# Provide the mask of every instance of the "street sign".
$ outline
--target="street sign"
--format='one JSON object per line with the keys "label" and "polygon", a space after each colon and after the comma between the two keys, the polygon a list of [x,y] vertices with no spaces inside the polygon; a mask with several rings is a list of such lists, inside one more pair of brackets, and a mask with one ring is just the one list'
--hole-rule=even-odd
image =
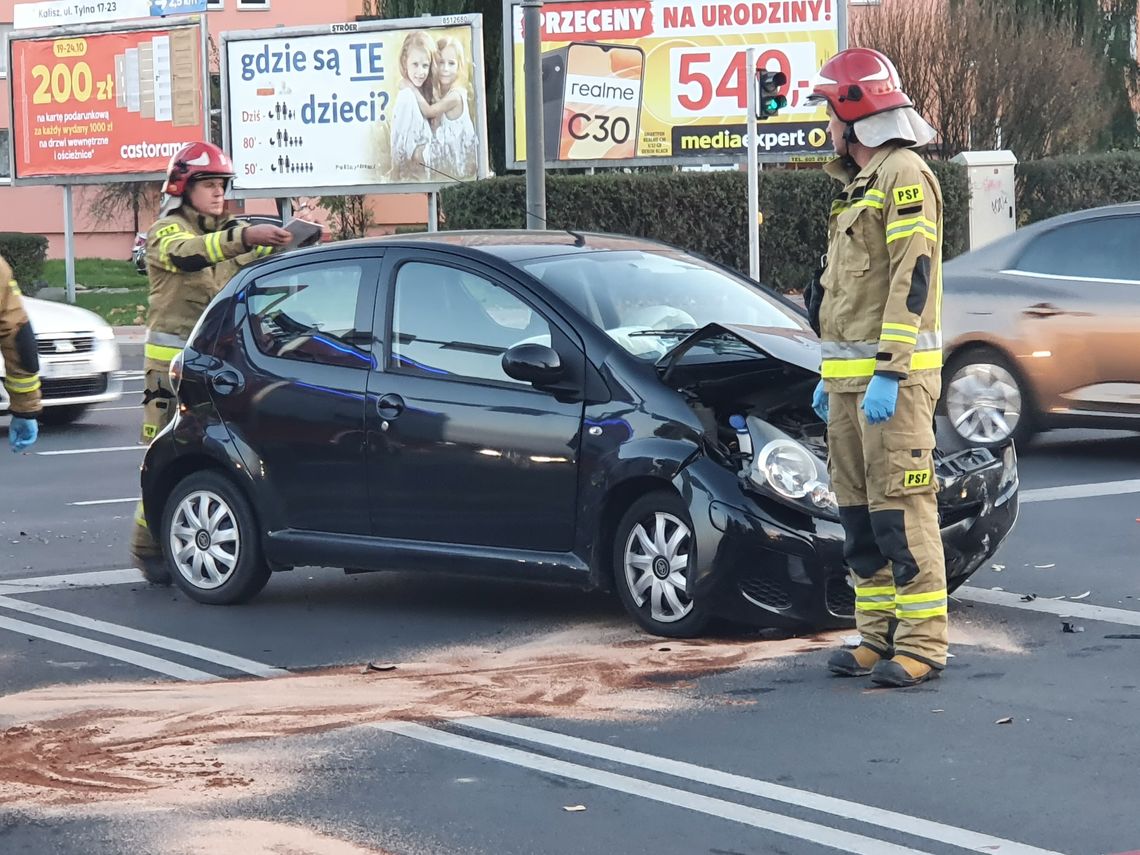
{"label": "street sign", "polygon": [[13,11],[13,30],[119,21],[165,16],[177,14],[204,13],[207,9],[207,0],[43,0],[43,2],[15,4]]}

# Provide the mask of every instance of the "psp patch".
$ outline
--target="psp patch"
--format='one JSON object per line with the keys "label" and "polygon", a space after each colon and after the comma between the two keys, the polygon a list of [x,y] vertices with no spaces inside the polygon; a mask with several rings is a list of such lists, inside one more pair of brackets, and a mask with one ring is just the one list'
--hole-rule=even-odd
{"label": "psp patch", "polygon": [[904,487],[909,488],[923,487],[928,486],[931,482],[931,473],[928,468],[923,470],[909,470],[905,472],[904,479]]}
{"label": "psp patch", "polygon": [[911,185],[909,186],[895,188],[893,192],[894,200],[897,206],[918,203],[924,201],[924,195],[922,185]]}
{"label": "psp patch", "polygon": [[144,438],[148,439],[152,439],[156,436],[157,430],[157,426],[149,424],[143,425],[143,434]]}

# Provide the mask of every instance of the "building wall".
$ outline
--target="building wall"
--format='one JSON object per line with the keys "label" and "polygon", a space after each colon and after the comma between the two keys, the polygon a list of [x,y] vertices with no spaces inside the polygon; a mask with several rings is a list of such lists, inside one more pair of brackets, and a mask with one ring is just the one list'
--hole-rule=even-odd
{"label": "building wall", "polygon": [[[216,42],[219,34],[226,31],[288,27],[351,21],[360,13],[361,0],[269,0],[261,4],[254,0],[211,0],[207,18],[209,30]],[[41,234],[49,238],[49,257],[60,258],[64,252],[64,190],[50,186],[14,187],[5,179],[0,179],[0,230]],[[128,259],[134,236],[134,225],[129,209],[113,220],[93,221],[87,210],[87,204],[96,191],[78,187],[73,191],[77,257],[103,257]],[[378,232],[392,231],[395,226],[427,222],[427,196],[400,194],[374,198],[372,205]],[[0,130],[8,127],[9,80],[5,72],[0,80]],[[275,201],[268,200],[247,200],[244,207],[248,213],[276,212]],[[0,0],[0,24],[13,21],[14,0]],[[141,229],[146,229],[154,218],[152,212],[142,215]]]}

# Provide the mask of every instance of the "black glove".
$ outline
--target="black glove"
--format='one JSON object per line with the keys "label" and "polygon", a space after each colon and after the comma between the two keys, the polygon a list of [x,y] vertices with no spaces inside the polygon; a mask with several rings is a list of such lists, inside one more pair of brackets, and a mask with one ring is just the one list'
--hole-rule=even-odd
{"label": "black glove", "polygon": [[820,309],[822,304],[824,293],[821,283],[821,277],[822,271],[818,271],[804,290],[803,296],[810,326],[817,335],[821,335],[820,320]]}

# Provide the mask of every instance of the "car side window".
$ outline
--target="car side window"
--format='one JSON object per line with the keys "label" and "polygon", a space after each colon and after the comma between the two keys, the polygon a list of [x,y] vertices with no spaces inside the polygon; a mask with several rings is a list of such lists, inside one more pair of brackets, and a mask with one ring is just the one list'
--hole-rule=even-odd
{"label": "car side window", "polygon": [[365,262],[344,261],[305,266],[262,277],[246,292],[251,328],[258,350],[267,356],[345,367],[367,369],[373,363],[370,354],[359,346],[367,344],[366,338],[355,329],[358,302],[365,270]]}
{"label": "car side window", "polygon": [[551,343],[550,324],[531,307],[500,285],[473,273],[437,263],[407,262],[398,269],[395,283],[392,346],[390,370],[439,377],[445,376],[526,386],[531,385],[510,378],[503,371],[501,362],[504,351],[521,342]]}
{"label": "car side window", "polygon": [[1016,263],[1015,270],[1058,276],[1140,281],[1140,218],[1130,215],[1087,220],[1066,224],[1036,238],[1031,242]]}

